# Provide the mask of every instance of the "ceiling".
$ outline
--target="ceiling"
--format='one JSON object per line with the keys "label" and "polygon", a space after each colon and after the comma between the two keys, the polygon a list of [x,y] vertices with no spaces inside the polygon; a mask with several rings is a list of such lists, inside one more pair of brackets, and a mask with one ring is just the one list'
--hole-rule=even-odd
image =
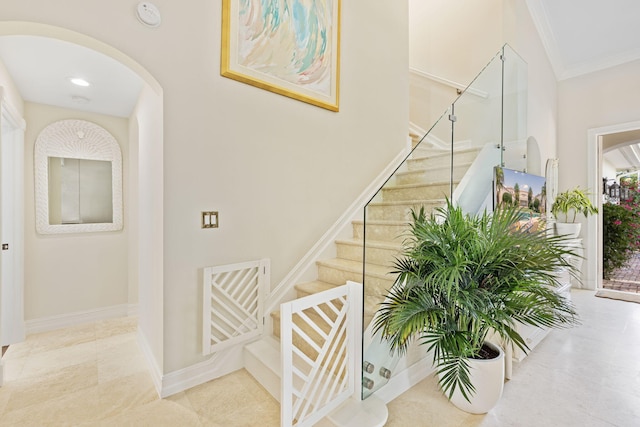
{"label": "ceiling", "polygon": [[[0,60],[6,67],[26,101],[46,104],[122,117],[129,117],[135,105],[142,86],[142,80],[127,67],[103,54],[77,45],[54,39],[32,36],[1,36],[0,41]],[[635,60],[640,59],[640,0],[525,0],[558,79],[562,80]],[[608,151],[604,156],[620,170],[640,168],[640,145],[633,148],[621,149],[617,147]],[[75,86],[68,80],[72,77],[82,77],[90,82],[91,86],[84,88]],[[640,138],[629,141],[635,144]]]}
{"label": "ceiling", "polygon": [[[636,0],[525,0],[558,80],[570,78],[640,59],[640,1]],[[603,146],[604,159],[620,171],[630,171],[640,169],[640,134],[636,132],[625,132],[606,136]]]}
{"label": "ceiling", "polygon": [[[137,101],[142,85],[142,79],[127,67],[103,54],[84,47],[56,39],[34,36],[1,36],[0,41],[0,61],[4,64],[25,101],[58,106],[83,111],[87,111],[120,117],[129,117]],[[91,83],[89,87],[80,87],[73,84],[69,78],[80,77]]]}

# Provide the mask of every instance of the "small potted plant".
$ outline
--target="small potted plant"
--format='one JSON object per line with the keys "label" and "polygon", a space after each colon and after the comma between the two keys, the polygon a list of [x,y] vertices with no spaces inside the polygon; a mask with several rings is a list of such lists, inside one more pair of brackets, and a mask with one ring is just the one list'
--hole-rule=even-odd
{"label": "small potted plant", "polygon": [[595,214],[599,211],[589,198],[589,193],[577,187],[563,192],[557,195],[551,208],[551,212],[556,219],[556,234],[569,236],[571,238],[577,238],[580,232],[581,224],[576,222],[576,218],[579,213],[584,215],[585,219],[589,214]]}
{"label": "small potted plant", "polygon": [[432,354],[441,389],[455,406],[470,413],[487,413],[501,397],[504,380],[504,353],[500,347],[489,343],[491,337],[503,346],[514,345],[526,352],[529,348],[517,328],[517,322],[538,327],[557,328],[571,325],[578,322],[572,303],[553,290],[559,285],[554,272],[564,267],[575,276],[576,270],[565,260],[570,252],[563,243],[565,236],[550,236],[542,229],[533,232],[516,227],[522,211],[512,207],[497,210],[494,214],[468,215],[448,201],[446,208],[437,210],[428,217],[422,209],[412,212],[412,221],[402,255],[395,262],[397,278],[385,301],[378,311],[374,327],[390,345],[391,351],[404,354],[415,339],[425,345]]}

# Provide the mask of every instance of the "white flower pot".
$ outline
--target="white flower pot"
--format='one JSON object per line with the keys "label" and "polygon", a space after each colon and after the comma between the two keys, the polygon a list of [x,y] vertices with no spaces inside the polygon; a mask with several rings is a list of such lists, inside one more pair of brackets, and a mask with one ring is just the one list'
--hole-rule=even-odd
{"label": "white flower pot", "polygon": [[581,223],[567,223],[555,222],[556,235],[566,235],[570,238],[576,238],[579,236],[581,228]]}
{"label": "white flower pot", "polygon": [[470,365],[470,376],[471,382],[474,386],[476,391],[470,398],[471,402],[467,401],[457,388],[450,400],[458,408],[466,412],[474,414],[484,414],[491,410],[498,402],[502,395],[504,383],[504,351],[498,346],[487,342],[486,344],[499,352],[498,357],[489,360],[479,359],[469,359]]}

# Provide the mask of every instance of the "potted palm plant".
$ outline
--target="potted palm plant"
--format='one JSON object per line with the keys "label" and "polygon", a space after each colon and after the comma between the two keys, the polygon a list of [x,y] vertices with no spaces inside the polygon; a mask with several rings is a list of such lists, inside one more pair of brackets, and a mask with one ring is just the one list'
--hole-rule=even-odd
{"label": "potted palm plant", "polygon": [[[385,301],[378,310],[374,326],[389,343],[392,352],[405,353],[412,342],[416,340],[431,350],[441,389],[454,404],[467,412],[484,413],[490,410],[500,398],[504,381],[504,367],[501,348],[487,343],[492,336],[502,345],[515,345],[527,352],[527,344],[517,330],[517,323],[548,328],[567,327],[579,321],[571,303],[553,290],[559,286],[554,272],[565,267],[575,276],[574,268],[565,260],[570,252],[562,243],[565,236],[547,236],[544,230],[532,232],[517,228],[524,215],[516,208],[499,209],[494,214],[468,215],[448,201],[446,207],[427,216],[424,210],[412,211],[412,221],[402,255],[395,262],[397,278]],[[488,359],[495,356],[492,374],[485,375],[475,365],[489,366]],[[478,378],[489,377],[493,383],[485,387]]]}
{"label": "potted palm plant", "polygon": [[556,197],[551,208],[551,212],[556,219],[556,234],[561,235],[566,235],[572,238],[577,238],[580,232],[581,224],[576,222],[576,218],[579,213],[587,217],[591,214],[595,214],[599,211],[592,203],[589,198],[589,193],[577,187],[576,188],[559,193]]}

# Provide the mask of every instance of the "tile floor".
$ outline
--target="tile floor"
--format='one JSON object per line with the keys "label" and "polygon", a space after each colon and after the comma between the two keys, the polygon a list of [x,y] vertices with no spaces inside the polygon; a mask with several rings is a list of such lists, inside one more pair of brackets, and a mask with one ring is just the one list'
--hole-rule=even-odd
{"label": "tile floor", "polygon": [[[0,390],[0,426],[279,426],[279,405],[243,370],[164,399],[158,398],[135,341],[135,318],[126,318],[94,323],[31,336],[24,342],[10,347],[5,356],[5,384]],[[568,426],[640,426],[640,304],[597,298],[593,292],[576,290],[571,293],[584,322],[581,326],[569,330],[553,331],[527,359],[515,365],[513,378],[507,382],[501,402],[488,415],[471,415],[456,409],[438,392],[434,377],[429,377],[390,403],[388,427],[455,426],[563,427]]]}

